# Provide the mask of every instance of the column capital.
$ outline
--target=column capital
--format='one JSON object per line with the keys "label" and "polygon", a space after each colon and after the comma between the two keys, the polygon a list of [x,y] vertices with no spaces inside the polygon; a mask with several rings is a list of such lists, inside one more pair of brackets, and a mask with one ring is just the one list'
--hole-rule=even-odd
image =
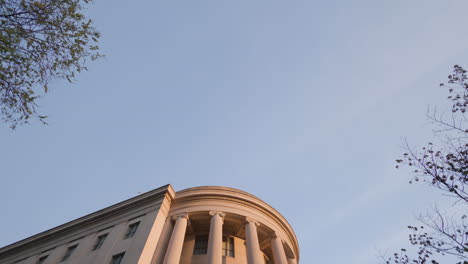
{"label": "column capital", "polygon": [[276,231],[274,232],[270,235],[271,239],[278,239],[282,240],[278,233]]}
{"label": "column capital", "polygon": [[176,220],[175,221],[179,219],[180,218],[184,218],[188,220],[189,220],[189,218],[188,213],[183,213],[181,214],[180,214],[172,216],[172,220]]}
{"label": "column capital", "polygon": [[216,211],[212,210],[214,211],[209,211],[209,215],[212,216],[218,215],[223,218],[227,215],[223,212],[219,211]]}
{"label": "column capital", "polygon": [[247,223],[252,223],[256,225],[256,226],[260,226],[260,223],[257,221],[249,217],[246,217],[245,220]]}

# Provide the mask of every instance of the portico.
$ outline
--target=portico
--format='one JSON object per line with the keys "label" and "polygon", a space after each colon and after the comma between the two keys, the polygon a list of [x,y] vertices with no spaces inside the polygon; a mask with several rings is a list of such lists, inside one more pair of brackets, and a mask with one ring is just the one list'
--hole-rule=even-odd
{"label": "portico", "polygon": [[[230,212],[215,210],[209,211],[193,211],[175,214],[171,217],[172,225],[168,225],[173,227],[164,259],[164,264],[183,264],[185,259],[191,258],[186,254],[194,254],[192,262],[197,262],[197,257],[201,263],[218,264],[231,263],[266,264],[266,263],[283,264],[298,263],[292,251],[282,238],[280,229],[277,231],[253,217]],[[245,247],[234,247],[235,253],[232,257],[223,256],[223,242],[223,237],[234,237],[236,240],[245,241]],[[194,249],[196,243],[189,241],[201,236],[208,237],[206,254],[201,254]],[[184,251],[186,256],[182,257]],[[203,263],[200,259],[204,259]]]}

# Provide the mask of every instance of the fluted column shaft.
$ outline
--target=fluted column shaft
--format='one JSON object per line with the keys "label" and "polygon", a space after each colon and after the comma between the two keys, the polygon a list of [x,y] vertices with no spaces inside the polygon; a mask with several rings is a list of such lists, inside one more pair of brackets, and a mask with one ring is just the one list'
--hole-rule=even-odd
{"label": "fluted column shaft", "polygon": [[289,258],[288,260],[288,264],[297,264],[297,262],[295,258]]}
{"label": "fluted column shaft", "polygon": [[179,264],[180,259],[182,251],[185,235],[188,221],[188,217],[188,214],[178,215],[172,218],[176,221],[172,234],[165,256],[163,264]]}
{"label": "fluted column shaft", "polygon": [[222,264],[222,236],[223,218],[225,215],[224,213],[215,211],[211,211],[208,213],[212,216],[210,222],[210,230],[208,244],[208,264]]}
{"label": "fluted column shaft", "polygon": [[273,236],[271,243],[272,243],[272,246],[273,256],[275,264],[288,264],[288,263],[284,249],[282,242],[280,238],[276,236],[276,233],[274,238]]}
{"label": "fluted column shaft", "polygon": [[252,219],[248,218],[246,218],[247,224],[246,222],[245,229],[246,236],[247,256],[248,264],[263,264],[263,261],[260,249],[259,241],[257,231],[257,227],[259,223]]}

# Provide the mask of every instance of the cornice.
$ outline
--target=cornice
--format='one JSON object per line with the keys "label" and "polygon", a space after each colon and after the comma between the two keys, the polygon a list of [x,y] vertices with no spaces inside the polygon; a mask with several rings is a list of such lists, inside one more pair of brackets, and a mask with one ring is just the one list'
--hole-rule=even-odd
{"label": "cornice", "polygon": [[153,202],[167,198],[171,201],[175,196],[175,192],[170,184],[169,184],[134,197],[92,213],[56,227],[40,233],[6,246],[0,249],[0,259],[10,256],[25,249],[46,243],[64,235],[72,233],[72,232],[92,225],[98,222],[113,218],[113,217],[124,214],[132,209],[150,204]]}

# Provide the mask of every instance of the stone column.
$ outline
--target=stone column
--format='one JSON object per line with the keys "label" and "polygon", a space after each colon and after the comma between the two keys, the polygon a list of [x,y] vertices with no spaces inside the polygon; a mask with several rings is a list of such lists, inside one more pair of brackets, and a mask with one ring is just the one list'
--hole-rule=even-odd
{"label": "stone column", "polygon": [[257,226],[259,226],[258,222],[248,217],[246,219],[247,222],[245,226],[246,242],[247,252],[247,256],[248,264],[263,264],[262,254],[261,254],[258,236],[257,231]]}
{"label": "stone column", "polygon": [[222,235],[223,219],[226,214],[221,212],[215,211],[211,211],[208,213],[212,216],[210,222],[210,230],[208,244],[208,264],[222,264]]}
{"label": "stone column", "polygon": [[288,260],[288,264],[297,264],[297,262],[295,258],[289,258]]}
{"label": "stone column", "polygon": [[164,259],[164,264],[179,264],[180,259],[182,251],[185,235],[186,230],[188,222],[188,214],[183,214],[179,215],[173,216],[173,220],[176,220],[175,224]]}
{"label": "stone column", "polygon": [[272,246],[273,256],[275,264],[288,264],[288,263],[284,249],[283,244],[281,240],[277,235],[276,232],[273,237],[271,242]]}

